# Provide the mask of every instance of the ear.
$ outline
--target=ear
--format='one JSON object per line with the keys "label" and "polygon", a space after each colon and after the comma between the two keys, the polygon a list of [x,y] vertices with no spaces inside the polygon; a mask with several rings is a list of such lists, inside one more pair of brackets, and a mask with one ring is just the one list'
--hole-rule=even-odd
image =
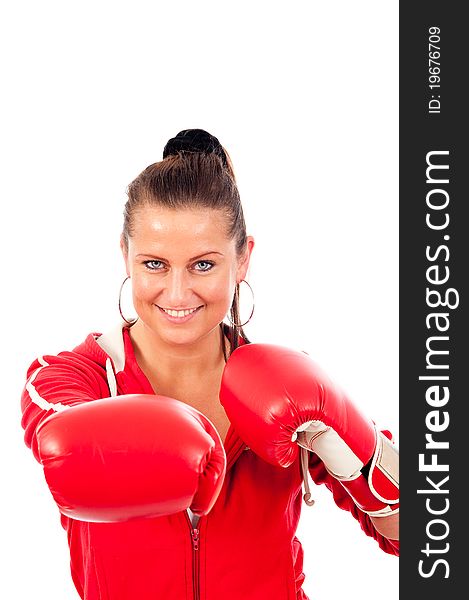
{"label": "ear", "polygon": [[251,254],[255,244],[254,238],[248,235],[247,240],[246,250],[244,254],[240,259],[237,270],[237,275],[236,279],[238,283],[244,279],[245,279],[249,266],[250,262]]}
{"label": "ear", "polygon": [[124,237],[122,233],[121,235],[120,240],[120,246],[122,254],[124,259],[126,271],[127,276],[130,276],[129,262],[128,257],[128,249],[125,243]]}

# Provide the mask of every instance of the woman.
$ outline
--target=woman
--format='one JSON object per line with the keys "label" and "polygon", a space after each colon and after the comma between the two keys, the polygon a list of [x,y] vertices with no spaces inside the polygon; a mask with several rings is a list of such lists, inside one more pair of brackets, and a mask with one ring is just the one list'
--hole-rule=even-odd
{"label": "woman", "polygon": [[[30,367],[22,399],[24,439],[42,465],[51,491],[59,507],[70,549],[72,578],[80,597],[87,600],[214,599],[266,600],[305,599],[302,545],[295,535],[301,511],[303,481],[306,489],[305,500],[309,504],[308,473],[317,484],[325,483],[338,506],[349,511],[367,535],[375,539],[383,552],[398,555],[396,488],[386,480],[390,495],[380,487],[382,456],[392,456],[392,448],[334,387],[306,355],[278,347],[249,343],[239,315],[239,293],[248,269],[255,239],[248,235],[230,158],[217,139],[203,130],[183,130],[166,144],[161,161],[147,167],[129,186],[121,245],[137,318],[133,321],[121,312],[124,321],[108,334],[91,334],[75,350],[38,358]],[[339,403],[350,417],[348,425],[335,416]],[[328,392],[319,404],[312,390],[316,386]],[[305,381],[306,392],[295,390],[297,381]],[[223,323],[228,311],[231,325]],[[349,474],[350,456],[355,462]]]}

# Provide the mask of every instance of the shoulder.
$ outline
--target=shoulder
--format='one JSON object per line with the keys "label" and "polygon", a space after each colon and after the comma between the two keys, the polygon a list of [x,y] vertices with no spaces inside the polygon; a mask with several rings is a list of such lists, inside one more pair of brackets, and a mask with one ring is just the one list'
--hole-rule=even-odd
{"label": "shoulder", "polygon": [[85,371],[97,369],[101,369],[105,366],[108,356],[105,351],[97,342],[103,334],[94,332],[88,334],[82,342],[74,347],[70,350],[64,350],[57,353],[44,353],[37,356],[32,362],[27,370],[27,378],[31,377],[32,374],[39,369],[43,370],[46,367],[56,367],[66,369],[81,369]]}
{"label": "shoulder", "polygon": [[77,345],[70,350],[66,350],[53,354],[44,354],[36,358],[31,365],[30,369],[48,364],[67,364],[75,362],[78,364],[94,364],[100,367],[105,367],[108,359],[111,359],[115,366],[119,367],[121,363],[125,362],[125,356],[128,350],[126,341],[128,330],[125,323],[120,322],[105,332],[92,332],[87,335],[82,342]]}
{"label": "shoulder", "polygon": [[58,401],[62,403],[73,402],[77,399],[83,400],[100,397],[109,396],[110,382],[115,382],[113,359],[109,352],[119,346],[118,339],[123,340],[123,328],[120,326],[105,334],[94,332],[87,335],[85,339],[71,350],[66,350],[53,354],[43,354],[35,358],[27,370],[25,387],[23,393],[23,404],[31,401],[41,407],[47,409],[54,403],[54,409]]}

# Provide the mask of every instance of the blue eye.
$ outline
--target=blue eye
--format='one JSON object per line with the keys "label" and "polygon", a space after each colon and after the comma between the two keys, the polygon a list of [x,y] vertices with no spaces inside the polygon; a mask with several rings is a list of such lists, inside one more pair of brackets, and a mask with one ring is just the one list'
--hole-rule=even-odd
{"label": "blue eye", "polygon": [[163,264],[161,261],[157,260],[148,260],[143,263],[147,269],[154,271],[154,270],[158,270],[158,267],[155,266],[155,264]]}
{"label": "blue eye", "polygon": [[196,269],[204,272],[209,271],[213,267],[214,263],[210,261],[201,260],[203,261],[199,261],[196,263],[197,265],[204,264],[208,266],[207,268],[200,269]]}
{"label": "blue eye", "polygon": [[[144,265],[148,270],[153,271],[161,270],[164,264],[161,260],[152,259],[154,260],[148,260],[143,262]],[[207,272],[211,270],[214,265],[212,261],[201,260],[194,264],[197,265],[202,265],[202,268],[196,268],[197,271],[203,272]]]}

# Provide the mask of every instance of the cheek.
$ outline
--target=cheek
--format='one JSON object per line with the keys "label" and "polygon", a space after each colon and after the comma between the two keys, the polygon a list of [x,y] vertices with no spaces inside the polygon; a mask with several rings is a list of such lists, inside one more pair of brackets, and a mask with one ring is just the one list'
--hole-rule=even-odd
{"label": "cheek", "polygon": [[200,295],[204,294],[207,300],[224,304],[231,303],[232,297],[234,293],[235,284],[236,280],[233,278],[231,273],[226,273],[221,277],[213,280],[207,279],[204,286],[200,286]]}
{"label": "cheek", "polygon": [[144,275],[139,274],[139,275],[132,277],[132,291],[134,302],[145,300],[151,300],[155,295],[158,291],[155,280],[152,281],[151,277]]}

